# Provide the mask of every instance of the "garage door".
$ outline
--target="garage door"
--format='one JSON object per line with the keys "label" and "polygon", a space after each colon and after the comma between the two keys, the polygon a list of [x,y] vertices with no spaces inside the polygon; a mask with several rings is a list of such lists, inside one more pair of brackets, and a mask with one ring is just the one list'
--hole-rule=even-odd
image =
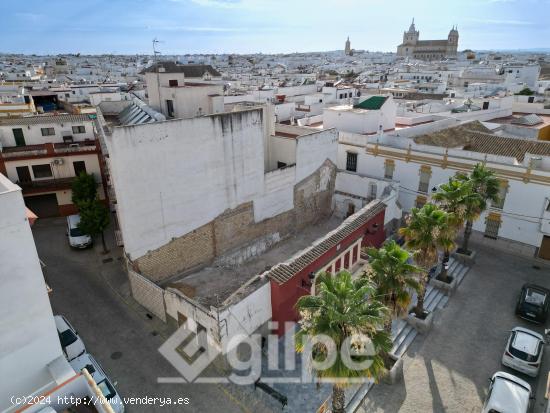
{"label": "garage door", "polygon": [[26,206],[32,211],[40,218],[52,217],[59,216],[59,211],[58,207],[57,198],[55,194],[49,194],[45,195],[28,196],[24,198]]}
{"label": "garage door", "polygon": [[539,257],[545,259],[550,260],[550,236],[544,236],[539,251]]}

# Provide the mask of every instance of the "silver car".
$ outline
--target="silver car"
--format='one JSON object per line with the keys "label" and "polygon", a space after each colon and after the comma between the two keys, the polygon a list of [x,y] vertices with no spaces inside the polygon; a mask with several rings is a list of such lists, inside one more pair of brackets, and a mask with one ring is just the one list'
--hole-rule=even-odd
{"label": "silver car", "polygon": [[83,342],[77,332],[63,315],[55,315],[54,318],[61,346],[68,362],[85,353],[86,350]]}
{"label": "silver car", "polygon": [[542,335],[528,329],[520,327],[515,327],[511,332],[502,359],[502,364],[513,369],[533,377],[537,377],[542,361],[545,341]]}

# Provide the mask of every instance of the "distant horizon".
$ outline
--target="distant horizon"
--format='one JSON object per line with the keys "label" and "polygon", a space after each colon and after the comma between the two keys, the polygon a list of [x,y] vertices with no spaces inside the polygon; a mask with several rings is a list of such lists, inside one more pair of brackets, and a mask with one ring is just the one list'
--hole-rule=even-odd
{"label": "distant horizon", "polygon": [[549,49],[550,27],[545,19],[550,12],[550,0],[474,0],[446,1],[443,6],[438,0],[392,1],[391,8],[380,7],[375,0],[306,0],[298,2],[287,0],[89,0],[85,2],[70,0],[50,0],[46,9],[42,1],[30,0],[24,3],[14,0],[2,0],[3,12],[0,16],[0,37],[2,41],[2,52],[16,54],[54,55],[80,53],[86,55],[111,54],[152,55],[152,41],[154,37],[162,41],[156,46],[164,55],[207,54],[284,54],[342,50],[349,35],[352,49],[395,52],[413,17],[421,40],[446,39],[451,27],[458,25],[459,35],[459,50],[469,49],[483,51]]}
{"label": "distant horizon", "polygon": [[[335,49],[333,50],[303,51],[280,53],[253,52],[251,53],[230,53],[226,52],[216,53],[178,53],[157,55],[157,59],[162,61],[163,57],[182,56],[223,56],[227,55],[240,56],[257,55],[276,56],[300,54],[332,53],[342,51],[344,49]],[[5,55],[14,55],[35,56],[39,57],[46,56],[121,56],[134,56],[153,57],[153,54],[141,53],[88,53],[72,52],[48,54],[46,53],[32,53],[8,52],[0,52],[0,56]],[[545,48],[531,48],[509,49],[470,49],[458,50],[459,53],[469,50],[478,53],[510,53],[514,52],[519,53],[537,53],[550,54],[550,47]],[[397,54],[393,51],[369,50],[353,49],[358,52],[377,53],[389,54],[388,53]]]}

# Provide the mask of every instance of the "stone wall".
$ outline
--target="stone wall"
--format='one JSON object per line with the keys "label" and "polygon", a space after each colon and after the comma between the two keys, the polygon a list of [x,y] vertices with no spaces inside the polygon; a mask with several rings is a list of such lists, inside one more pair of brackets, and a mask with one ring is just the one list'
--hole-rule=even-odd
{"label": "stone wall", "polygon": [[[253,202],[246,202],[233,209],[227,210],[210,222],[183,236],[172,240],[171,242],[136,259],[133,264],[135,269],[154,282],[160,282],[180,273],[199,268],[212,263],[216,257],[230,256],[228,263],[238,264],[264,252],[278,241],[284,239],[303,228],[329,216],[332,212],[332,204],[336,175],[336,166],[328,159],[318,170],[294,186],[294,209],[258,222],[254,222],[254,213]],[[222,258],[219,262],[226,262]]]}

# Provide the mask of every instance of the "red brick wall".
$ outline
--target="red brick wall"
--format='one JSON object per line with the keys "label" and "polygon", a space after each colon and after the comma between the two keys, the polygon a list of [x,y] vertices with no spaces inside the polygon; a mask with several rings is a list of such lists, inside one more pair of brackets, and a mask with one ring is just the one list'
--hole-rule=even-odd
{"label": "red brick wall", "polygon": [[[384,224],[384,211],[381,212],[351,234],[347,238],[340,242],[340,248],[334,247],[306,267],[285,283],[279,284],[271,279],[272,320],[279,323],[277,333],[280,335],[284,334],[284,322],[289,321],[299,321],[299,316],[295,308],[298,299],[302,296],[310,293],[310,287],[303,287],[303,284],[310,284],[309,274],[320,270],[327,264],[340,255],[339,251],[344,251],[357,240],[362,237],[362,248],[375,246],[378,247],[385,241]],[[378,224],[376,232],[372,234],[365,234],[367,229],[372,230],[373,224]]]}

